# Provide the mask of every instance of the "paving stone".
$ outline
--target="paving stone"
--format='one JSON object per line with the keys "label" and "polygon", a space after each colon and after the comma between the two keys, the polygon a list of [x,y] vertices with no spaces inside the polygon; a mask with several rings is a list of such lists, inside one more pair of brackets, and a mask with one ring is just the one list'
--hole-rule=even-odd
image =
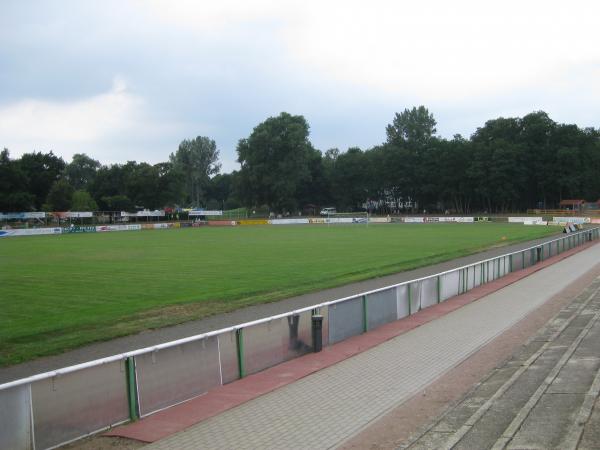
{"label": "paving stone", "polygon": [[412,445],[410,446],[410,450],[429,450],[441,447],[447,440],[452,433],[433,431],[428,433]]}
{"label": "paving stone", "polygon": [[542,340],[532,340],[518,349],[515,354],[511,357],[510,362],[513,365],[519,365],[527,360],[534,354],[544,345],[547,340],[546,339]]}
{"label": "paving stone", "polygon": [[506,367],[494,370],[491,376],[481,383],[460,403],[454,408],[446,413],[433,429],[435,431],[444,432],[455,431],[461,427],[509,378],[518,370],[518,367]]}
{"label": "paving stone", "polygon": [[578,448],[579,450],[600,449],[600,399],[597,399],[594,406],[590,419],[586,423]]}
{"label": "paving stone", "polygon": [[580,408],[584,398],[584,394],[545,394],[541,398],[522,425],[520,429],[510,443],[508,447],[510,449],[536,448],[543,449],[560,448],[561,442],[575,418]]}
{"label": "paving stone", "polygon": [[580,358],[573,356],[565,365],[561,370],[556,378],[548,389],[547,393],[579,393],[583,394],[587,393],[600,366],[600,358]]}

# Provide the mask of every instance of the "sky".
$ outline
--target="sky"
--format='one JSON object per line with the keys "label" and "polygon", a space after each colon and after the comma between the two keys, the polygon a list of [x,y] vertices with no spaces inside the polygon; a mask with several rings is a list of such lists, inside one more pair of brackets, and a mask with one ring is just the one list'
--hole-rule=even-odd
{"label": "sky", "polygon": [[133,161],[165,162],[182,140],[206,135],[217,142],[223,173],[238,169],[236,145],[261,122],[284,111],[304,116],[310,125],[310,140],[317,149],[360,147],[366,149],[385,141],[385,126],[402,110],[424,104],[436,118],[438,135],[449,138],[458,133],[468,137],[488,120],[500,117],[519,117],[533,111],[544,110],[557,122],[600,128],[600,1],[476,1],[464,0],[376,1],[258,1],[150,0],[56,1],[1,0],[0,5],[0,148],[7,147],[13,159],[30,151],[51,151],[69,161],[74,153],[85,153],[105,164]]}

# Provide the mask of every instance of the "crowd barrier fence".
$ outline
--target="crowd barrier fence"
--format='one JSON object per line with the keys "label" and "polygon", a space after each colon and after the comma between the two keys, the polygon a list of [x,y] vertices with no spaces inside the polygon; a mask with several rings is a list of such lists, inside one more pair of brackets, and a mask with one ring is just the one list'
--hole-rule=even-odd
{"label": "crowd barrier fence", "polygon": [[600,227],[570,234],[532,247],[485,260],[440,273],[250,322],[33,376],[0,385],[0,449],[50,449],[117,425],[146,416],[203,394],[209,390],[313,351],[311,328],[312,315],[323,316],[323,346],[327,346],[402,318],[466,292],[476,287],[598,238]]}

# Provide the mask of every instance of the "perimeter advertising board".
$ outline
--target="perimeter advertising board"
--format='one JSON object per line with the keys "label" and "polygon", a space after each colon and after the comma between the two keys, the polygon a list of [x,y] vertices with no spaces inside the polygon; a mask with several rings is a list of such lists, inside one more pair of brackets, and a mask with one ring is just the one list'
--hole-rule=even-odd
{"label": "perimeter advertising board", "polygon": [[126,225],[108,225],[96,226],[96,231],[99,232],[123,231],[130,231],[141,230],[142,228],[140,224],[130,224]]}
{"label": "perimeter advertising board", "polygon": [[588,217],[553,217],[553,221],[561,224],[568,223],[581,224],[586,223],[590,223],[591,219]]}
{"label": "perimeter advertising board", "polygon": [[273,225],[282,225],[301,224],[307,224],[309,223],[309,219],[305,218],[304,219],[298,218],[300,219],[273,219],[269,220],[269,223]]}
{"label": "perimeter advertising board", "polygon": [[0,237],[30,236],[37,235],[45,235],[62,234],[62,228],[36,228],[34,229],[27,229],[5,230],[0,230]]}
{"label": "perimeter advertising board", "polygon": [[521,223],[542,222],[544,218],[540,217],[509,217],[507,222],[514,223]]}
{"label": "perimeter advertising board", "polygon": [[189,217],[196,216],[221,216],[223,215],[223,211],[217,210],[192,210],[188,212]]}
{"label": "perimeter advertising board", "polygon": [[64,234],[77,233],[87,233],[96,232],[96,226],[69,226],[71,227],[66,227],[62,228],[62,233]]}
{"label": "perimeter advertising board", "polygon": [[0,220],[18,220],[37,219],[41,219],[46,217],[46,212],[20,212],[18,213],[0,213]]}

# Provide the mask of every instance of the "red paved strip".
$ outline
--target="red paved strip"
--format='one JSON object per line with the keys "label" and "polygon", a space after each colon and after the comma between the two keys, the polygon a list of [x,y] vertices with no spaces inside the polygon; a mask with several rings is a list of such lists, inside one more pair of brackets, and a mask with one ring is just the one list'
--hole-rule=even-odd
{"label": "red paved strip", "polygon": [[376,329],[324,348],[322,352],[308,354],[214,389],[201,396],[159,412],[133,423],[115,428],[104,435],[124,437],[146,442],[154,442],[237,406],[337,363],[433,320],[492,293],[529,275],[587,248],[597,242],[591,242],[548,259],[531,267],[507,275],[499,279],[473,289],[466,293],[420,311],[410,316],[382,326]]}

